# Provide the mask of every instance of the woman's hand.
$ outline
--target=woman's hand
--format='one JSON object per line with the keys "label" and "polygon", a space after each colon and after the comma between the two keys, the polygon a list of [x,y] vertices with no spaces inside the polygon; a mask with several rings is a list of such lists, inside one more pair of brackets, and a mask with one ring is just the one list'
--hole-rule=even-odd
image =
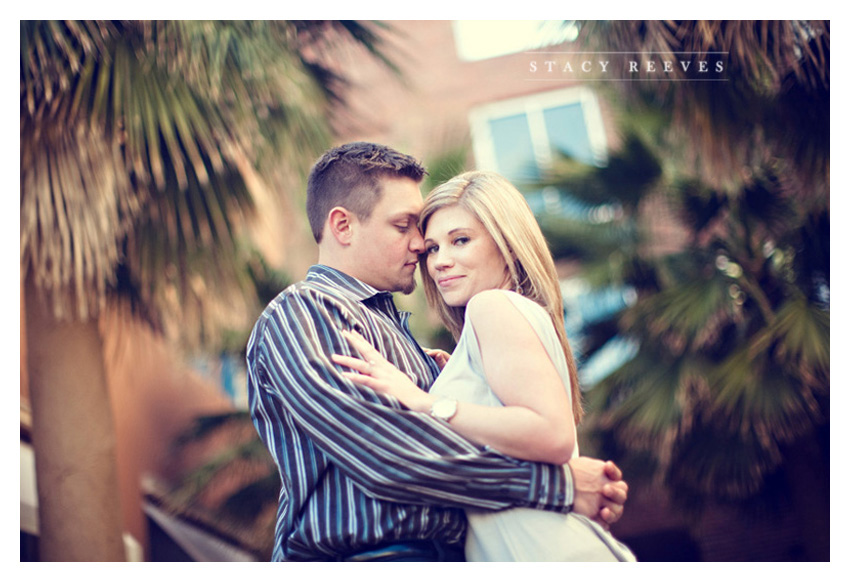
{"label": "woman's hand", "polygon": [[432,358],[441,370],[443,369],[448,362],[450,357],[449,353],[443,350],[435,349],[423,348],[423,350],[428,356]]}
{"label": "woman's hand", "polygon": [[412,382],[410,378],[388,361],[367,341],[359,333],[343,330],[342,334],[357,351],[363,359],[334,354],[330,357],[336,363],[352,369],[357,373],[342,372],[343,376],[358,384],[368,387],[380,393],[393,396],[410,409],[421,412],[428,412],[435,399]]}

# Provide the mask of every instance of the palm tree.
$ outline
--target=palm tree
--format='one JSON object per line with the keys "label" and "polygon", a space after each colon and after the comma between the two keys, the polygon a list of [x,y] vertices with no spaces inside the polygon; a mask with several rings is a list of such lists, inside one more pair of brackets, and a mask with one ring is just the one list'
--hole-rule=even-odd
{"label": "palm tree", "polygon": [[[648,148],[636,138],[625,140],[633,152],[642,148],[641,156],[613,154],[610,166],[570,177],[561,174],[557,182],[575,196],[598,200],[599,192],[610,192],[604,203],[621,209],[616,218],[604,223],[579,226],[552,217],[541,219],[558,256],[581,256],[586,278],[598,286],[625,285],[637,290],[637,302],[617,315],[618,326],[597,325],[591,330],[584,350],[588,357],[618,333],[640,340],[638,356],[589,391],[596,411],[604,411],[608,426],[616,426],[618,438],[633,447],[642,443],[668,462],[678,441],[702,422],[719,425],[757,449],[752,472],[714,477],[701,483],[695,478],[689,485],[705,493],[723,491],[731,495],[751,495],[760,487],[765,472],[778,466],[779,444],[810,431],[820,419],[829,382],[828,255],[828,214],[789,198],[774,174],[759,176],[749,187],[734,193],[712,190],[692,179],[666,179],[658,172],[654,180],[641,182],[647,175],[647,164],[631,165],[620,163],[631,158],[646,161]],[[668,205],[674,206],[688,236],[683,248],[669,254],[654,254],[649,246],[654,241],[651,221],[638,211],[662,191]],[[612,186],[611,176],[640,187],[630,194]],[[721,461],[704,455],[699,465]]]}
{"label": "palm tree", "polygon": [[281,166],[288,172],[302,172],[329,141],[330,106],[337,102],[344,78],[333,67],[332,51],[356,44],[381,57],[375,26],[348,21],[219,22],[58,21],[21,21],[21,277],[25,300],[28,367],[39,496],[41,556],[47,560],[123,560],[114,453],[114,438],[105,377],[99,316],[109,307],[121,303],[160,331],[174,329],[184,339],[210,337],[225,316],[239,312],[247,279],[238,268],[242,255],[240,228],[253,209],[249,183],[253,174],[269,176]]}
{"label": "palm tree", "polygon": [[[583,347],[587,358],[618,334],[634,339],[639,348],[631,360],[587,391],[588,402],[608,453],[626,460],[632,475],[644,470],[666,484],[689,509],[698,509],[707,502],[730,501],[752,509],[774,487],[789,459],[789,451],[828,426],[829,394],[829,185],[828,94],[829,24],[818,22],[639,22],[588,23],[584,38],[605,50],[656,51],[728,51],[732,81],[718,90],[699,83],[632,83],[610,98],[635,117],[632,123],[624,122],[622,146],[604,168],[593,168],[562,158],[547,183],[600,208],[614,209],[601,224],[578,224],[551,217],[542,220],[558,255],[584,260],[583,271],[594,285],[626,285],[635,290],[637,300],[612,319],[590,327]],[[673,246],[659,251],[658,227],[674,223],[680,235]],[[829,460],[819,450],[821,470]],[[673,216],[657,218],[660,210]]]}
{"label": "palm tree", "polygon": [[[693,165],[700,179],[712,187],[733,186],[748,178],[747,166],[775,156],[786,164],[783,173],[795,177],[793,186],[810,195],[828,196],[829,174],[829,89],[830,21],[583,21],[578,41],[595,50],[616,51],[628,54],[651,53],[660,60],[676,61],[675,54],[698,55],[721,52],[725,57],[725,83],[624,83],[616,87],[629,104],[645,104],[669,113],[668,137],[676,139],[685,160]],[[687,76],[675,68],[671,78],[682,80]]]}
{"label": "palm tree", "polygon": [[[829,211],[788,195],[779,178],[762,167],[749,185],[733,192],[712,189],[690,176],[677,176],[636,136],[623,141],[628,150],[612,153],[608,167],[582,169],[570,161],[550,183],[600,208],[616,208],[607,221],[591,224],[550,216],[541,217],[541,224],[557,257],[580,259],[582,277],[598,289],[612,287],[632,289],[635,303],[585,329],[578,348],[587,362],[617,338],[626,338],[639,347],[630,360],[594,384],[585,387],[592,434],[597,436],[606,455],[621,460],[631,478],[655,479],[665,484],[684,508],[696,515],[707,503],[732,503],[743,509],[776,510],[777,494],[794,495],[780,484],[786,471],[800,470],[788,465],[790,448],[803,446],[829,423]],[[659,252],[657,225],[675,220],[679,225],[678,249]],[[829,460],[821,450],[808,460],[823,472]],[[615,187],[616,182],[636,186],[631,192]],[[658,211],[673,208],[673,215],[658,219]]]}

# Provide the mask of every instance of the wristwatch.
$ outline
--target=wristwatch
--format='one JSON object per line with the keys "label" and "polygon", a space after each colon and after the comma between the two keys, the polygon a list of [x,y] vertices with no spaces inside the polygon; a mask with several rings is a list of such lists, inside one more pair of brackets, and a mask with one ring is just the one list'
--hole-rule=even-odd
{"label": "wristwatch", "polygon": [[453,418],[457,411],[458,402],[454,399],[444,398],[439,398],[432,406],[429,413],[435,418],[448,422]]}

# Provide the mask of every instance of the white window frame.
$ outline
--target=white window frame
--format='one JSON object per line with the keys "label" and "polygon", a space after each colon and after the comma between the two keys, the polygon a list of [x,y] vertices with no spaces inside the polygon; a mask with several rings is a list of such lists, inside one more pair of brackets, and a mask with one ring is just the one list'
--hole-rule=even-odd
{"label": "white window frame", "polygon": [[587,132],[594,164],[601,166],[607,165],[607,141],[598,100],[592,90],[579,86],[489,103],[470,110],[469,118],[474,154],[477,167],[482,170],[498,171],[495,147],[489,124],[490,120],[524,113],[527,117],[535,160],[539,168],[545,170],[552,165],[552,152],[543,114],[544,110],[554,107],[580,103]]}

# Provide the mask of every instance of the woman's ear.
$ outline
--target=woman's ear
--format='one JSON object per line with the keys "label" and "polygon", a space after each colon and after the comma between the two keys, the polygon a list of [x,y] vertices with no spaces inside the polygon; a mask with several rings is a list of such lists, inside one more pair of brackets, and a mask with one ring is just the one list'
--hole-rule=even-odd
{"label": "woman's ear", "polygon": [[348,209],[338,206],[331,209],[328,216],[327,224],[330,234],[342,245],[347,246],[351,241],[355,219],[354,216]]}

